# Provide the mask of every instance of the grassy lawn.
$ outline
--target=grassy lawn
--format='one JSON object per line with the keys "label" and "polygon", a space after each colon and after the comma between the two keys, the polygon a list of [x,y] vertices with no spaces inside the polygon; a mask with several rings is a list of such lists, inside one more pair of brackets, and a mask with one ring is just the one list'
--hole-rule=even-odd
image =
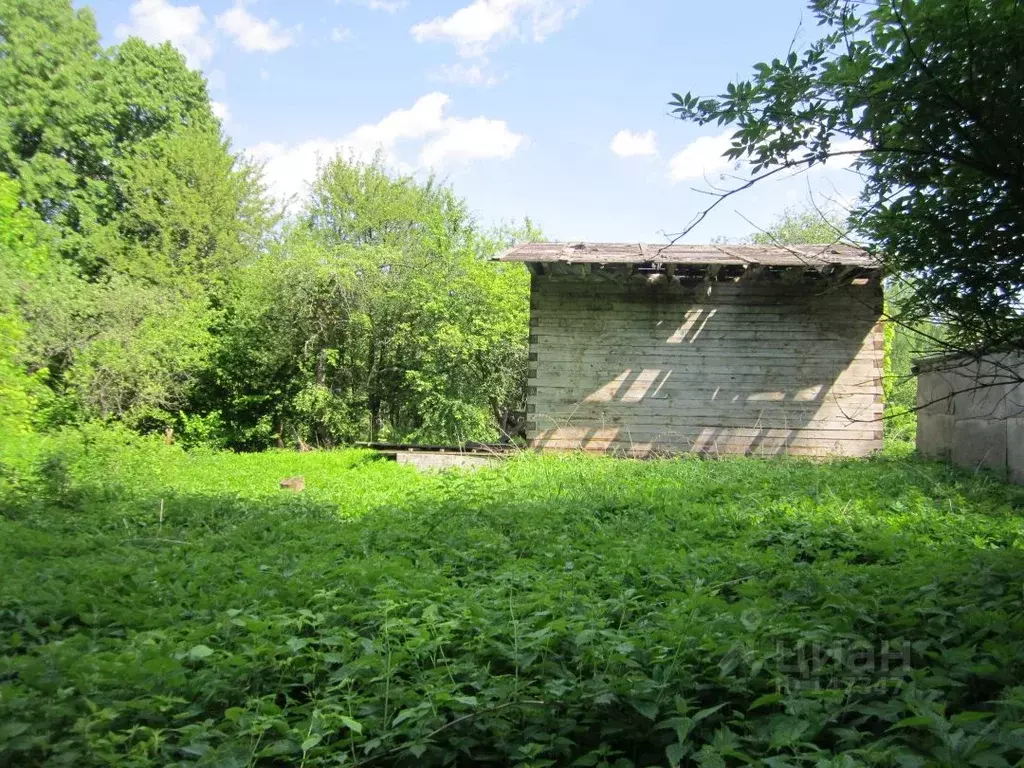
{"label": "grassy lawn", "polygon": [[[616,461],[578,457],[526,457],[474,474],[425,474],[360,453],[190,454],[146,443],[119,449],[100,440],[44,461],[36,486],[0,510],[0,765],[528,765],[1010,766],[1024,759],[1024,491],[907,458],[838,462],[731,460]],[[304,474],[308,490],[298,495],[277,490],[279,477]]]}

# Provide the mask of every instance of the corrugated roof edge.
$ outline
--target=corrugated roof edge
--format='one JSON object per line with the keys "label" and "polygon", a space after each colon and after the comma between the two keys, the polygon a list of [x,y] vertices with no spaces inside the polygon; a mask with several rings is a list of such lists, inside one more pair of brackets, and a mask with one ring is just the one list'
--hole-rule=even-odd
{"label": "corrugated roof edge", "polygon": [[735,245],[680,245],[625,243],[527,243],[511,249],[496,257],[495,261],[510,262],[553,262],[574,263],[635,264],[650,262],[693,264],[723,264],[779,266],[811,266],[834,265],[880,268],[878,258],[865,250],[854,246],[830,244],[789,246]]}

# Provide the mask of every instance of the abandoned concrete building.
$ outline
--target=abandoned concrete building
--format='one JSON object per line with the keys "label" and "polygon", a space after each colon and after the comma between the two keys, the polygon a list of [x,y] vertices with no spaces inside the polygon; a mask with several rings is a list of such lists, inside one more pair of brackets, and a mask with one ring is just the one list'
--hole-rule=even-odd
{"label": "abandoned concrete building", "polygon": [[938,355],[917,361],[915,368],[918,375],[917,404],[917,450],[923,457],[950,461],[957,466],[974,471],[984,468],[1013,483],[1024,485],[1024,350],[1002,350],[974,356]]}
{"label": "abandoned concrete building", "polygon": [[521,245],[499,257],[500,261],[525,263],[532,275],[527,422],[527,436],[533,447],[551,450],[582,450],[639,456],[684,452],[864,456],[882,447],[882,287],[878,263],[866,252],[847,246],[801,246],[797,247],[534,243]]}

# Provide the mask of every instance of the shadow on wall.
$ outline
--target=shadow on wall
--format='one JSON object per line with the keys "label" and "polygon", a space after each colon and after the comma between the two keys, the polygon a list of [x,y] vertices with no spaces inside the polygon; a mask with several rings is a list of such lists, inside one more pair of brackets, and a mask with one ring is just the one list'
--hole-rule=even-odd
{"label": "shadow on wall", "polygon": [[610,285],[556,277],[534,277],[531,326],[530,435],[533,446],[551,450],[577,449],[633,455],[685,452],[864,456],[882,447],[882,376],[881,289],[877,279],[832,288],[824,279],[791,283],[767,280],[689,285],[675,283],[651,284],[650,279]]}

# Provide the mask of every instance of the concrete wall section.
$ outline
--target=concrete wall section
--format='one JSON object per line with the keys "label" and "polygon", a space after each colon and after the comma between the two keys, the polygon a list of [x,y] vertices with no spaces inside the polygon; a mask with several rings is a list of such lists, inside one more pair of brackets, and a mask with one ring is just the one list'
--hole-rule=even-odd
{"label": "concrete wall section", "polygon": [[1024,486],[1024,418],[1012,418],[1007,420],[1007,469],[1009,482]]}
{"label": "concrete wall section", "polygon": [[949,460],[958,466],[973,470],[987,469],[1018,484],[1024,484],[1024,383],[1024,354],[1017,352],[991,354],[980,360],[946,359],[926,360],[919,363],[917,406],[918,410],[917,448],[920,454],[929,458]]}

